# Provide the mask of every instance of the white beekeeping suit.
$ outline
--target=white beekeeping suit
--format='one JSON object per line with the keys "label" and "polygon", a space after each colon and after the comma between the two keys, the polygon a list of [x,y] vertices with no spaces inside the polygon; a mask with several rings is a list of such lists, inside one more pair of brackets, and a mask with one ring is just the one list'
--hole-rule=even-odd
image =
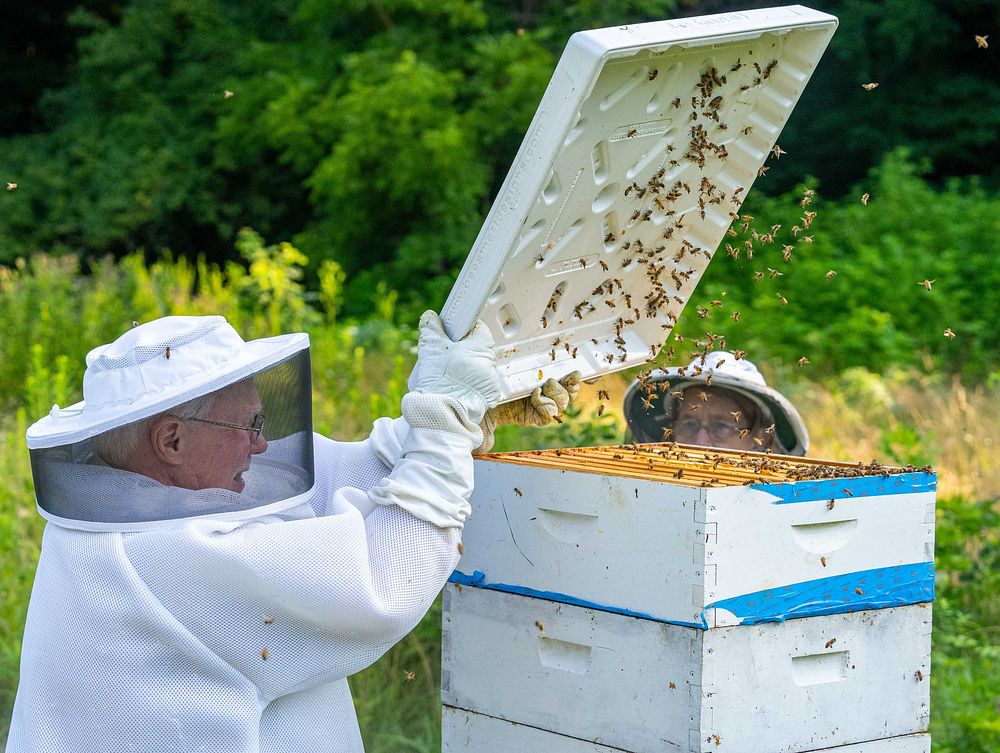
{"label": "white beekeeping suit", "polygon": [[21,657],[21,676],[7,748],[8,753],[362,751],[362,744],[346,677],[368,666],[417,624],[454,568],[473,479],[471,451],[483,441],[478,425],[498,394],[492,339],[481,326],[459,344],[449,340],[431,311],[421,319],[418,383],[402,402],[403,420],[380,419],[365,442],[340,443],[312,434],[307,335],[289,335],[245,343],[222,317],[170,317],[142,325],[89,354],[82,404],[54,411],[27,432],[39,511],[49,520],[30,602]]}

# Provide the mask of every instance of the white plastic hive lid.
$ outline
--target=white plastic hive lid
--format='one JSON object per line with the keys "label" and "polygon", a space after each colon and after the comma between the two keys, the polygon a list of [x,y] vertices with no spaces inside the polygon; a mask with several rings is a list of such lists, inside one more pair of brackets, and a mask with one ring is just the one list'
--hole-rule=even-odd
{"label": "white plastic hive lid", "polygon": [[799,5],[595,30],[574,34],[564,51],[513,164],[441,313],[450,337],[462,337],[479,318],[489,326],[497,343],[504,401],[529,393],[539,381],[539,375],[560,377],[577,368],[591,378],[640,364],[656,354],[679,316],[810,77],[838,23],[834,17]]}

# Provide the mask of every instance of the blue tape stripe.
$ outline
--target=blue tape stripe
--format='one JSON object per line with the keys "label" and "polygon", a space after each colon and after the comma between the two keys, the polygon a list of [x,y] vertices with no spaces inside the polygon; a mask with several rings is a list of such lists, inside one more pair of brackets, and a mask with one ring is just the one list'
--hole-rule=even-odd
{"label": "blue tape stripe", "polygon": [[798,617],[810,617],[872,609],[878,609],[934,601],[934,562],[924,562],[866,570],[778,587],[713,602],[705,607],[726,609],[740,619],[740,624],[751,625],[769,622],[779,622]]}
{"label": "blue tape stripe", "polygon": [[819,616],[908,605],[934,601],[934,565],[931,561],[861,571],[782,586],[713,602],[702,611],[700,622],[669,620],[632,610],[601,604],[556,592],[539,590],[508,584],[487,582],[485,573],[476,570],[471,576],[455,569],[448,580],[452,583],[526,596],[675,625],[705,630],[709,628],[706,612],[712,608],[726,609],[740,619],[739,625],[752,625],[771,622],[782,622],[788,619]]}
{"label": "blue tape stripe", "polygon": [[936,490],[936,475],[931,473],[918,472],[885,476],[838,479],[828,479],[812,482],[803,481],[786,483],[756,484],[749,487],[778,497],[774,504],[783,504],[821,500],[840,499],[852,496],[857,498],[932,491]]}
{"label": "blue tape stripe", "polygon": [[486,583],[484,572],[476,571],[470,576],[455,569],[449,578],[449,582],[465,586],[469,586],[521,595],[618,614],[670,624],[707,630],[708,626],[703,614],[701,623],[667,620],[644,613],[616,607],[599,604],[556,592],[544,591],[513,585],[498,583]]}

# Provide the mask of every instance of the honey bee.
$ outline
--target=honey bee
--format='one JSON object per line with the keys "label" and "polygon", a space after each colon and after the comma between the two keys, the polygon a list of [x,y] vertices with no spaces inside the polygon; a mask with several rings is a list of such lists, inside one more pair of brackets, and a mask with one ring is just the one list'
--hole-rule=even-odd
{"label": "honey bee", "polygon": [[760,281],[763,277],[764,276],[764,272],[760,271],[762,272],[757,272],[753,274],[753,278],[755,282]]}
{"label": "honey bee", "polygon": [[836,642],[837,638],[833,638],[831,639],[825,643],[825,648],[828,649],[832,647]]}
{"label": "honey bee", "polygon": [[166,346],[165,349],[165,358],[169,360],[171,356],[171,350],[170,346]]}
{"label": "honey bee", "polygon": [[414,680],[415,678],[415,673],[412,671],[407,671],[405,674],[404,678],[406,682],[410,682]]}
{"label": "honey bee", "polygon": [[827,509],[828,511],[832,511],[834,509],[836,500],[834,499],[830,499],[827,504]]}
{"label": "honey bee", "polygon": [[260,653],[262,660],[267,660],[269,656],[269,648],[265,647],[261,649]]}
{"label": "honey bee", "polygon": [[608,232],[604,238],[604,243],[609,244],[614,243],[615,239],[614,233]]}
{"label": "honey bee", "polygon": [[834,270],[830,270],[824,275],[824,279],[829,280],[836,276],[838,273]]}
{"label": "honey bee", "polygon": [[803,236],[800,240],[802,243],[807,244],[811,244],[815,241],[813,236]]}
{"label": "honey bee", "polygon": [[983,49],[988,49],[988,35],[975,35],[974,38],[978,48]]}
{"label": "honey bee", "polygon": [[554,361],[556,360],[556,351],[554,347],[550,352],[551,360]]}
{"label": "honey bee", "polygon": [[932,285],[936,280],[924,279],[922,282],[918,283],[924,286],[926,290],[931,291]]}
{"label": "honey bee", "polygon": [[950,339],[955,339],[956,335],[950,328],[946,328],[943,334]]}
{"label": "honey bee", "polygon": [[762,166],[758,168],[757,175],[759,177],[766,175],[770,168],[762,165]]}
{"label": "honey bee", "polygon": [[534,257],[534,261],[539,264],[543,263],[544,261],[544,256],[543,254],[539,254]]}
{"label": "honey bee", "polygon": [[603,260],[599,260],[599,263],[601,267],[604,271],[608,271],[609,270],[609,266]]}
{"label": "honey bee", "polygon": [[783,296],[781,294],[777,294],[777,297],[779,301],[782,305],[786,305],[788,304],[788,300]]}
{"label": "honey bee", "polygon": [[748,433],[749,433],[749,429],[741,429],[739,432],[739,438],[741,439],[745,438]]}
{"label": "honey bee", "polygon": [[776,159],[781,159],[779,158],[783,155],[788,153],[780,147],[781,146],[776,144],[771,150],[771,152]]}
{"label": "honey bee", "polygon": [[587,267],[587,263],[585,259],[582,258],[578,260],[581,266],[581,268],[585,268]]}
{"label": "honey bee", "polygon": [[274,618],[271,616],[267,616],[269,617],[264,618],[264,624],[269,625],[274,623]]}
{"label": "honey bee", "polygon": [[706,318],[709,313],[709,309],[702,307],[697,307],[697,313],[700,318]]}
{"label": "honey bee", "polygon": [[774,279],[779,276],[783,276],[783,273],[782,273],[776,269],[772,268],[768,268],[769,278]]}
{"label": "honey bee", "polygon": [[654,68],[655,69],[651,69],[648,75],[648,80],[651,81],[655,80],[658,74],[658,69]]}
{"label": "honey bee", "polygon": [[541,319],[541,324],[543,328],[543,329],[547,328],[547,321],[546,317],[543,316]]}
{"label": "honey bee", "polygon": [[544,625],[541,621],[537,620],[535,620],[534,624],[539,631],[544,631]]}
{"label": "honey bee", "polygon": [[809,359],[804,356],[797,360],[797,363],[800,368],[809,363]]}
{"label": "honey bee", "polygon": [[825,567],[827,566],[827,558],[824,556],[820,556],[820,561],[822,566]]}
{"label": "honey bee", "polygon": [[521,489],[517,487],[514,487],[513,490],[517,497],[523,497],[523,493]]}
{"label": "honey bee", "polygon": [[8,191],[12,191],[16,189],[18,186],[18,184],[13,182],[6,182],[6,187]]}
{"label": "honey bee", "polygon": [[914,674],[915,678],[918,682],[922,681],[925,677],[920,669],[916,670]]}
{"label": "honey bee", "polygon": [[234,92],[230,90],[224,90],[224,99],[228,99],[234,96]]}
{"label": "honey bee", "polygon": [[630,221],[634,221],[640,218],[641,213],[638,209],[634,211],[630,217]]}
{"label": "honey bee", "polygon": [[866,83],[861,85],[867,91],[872,91],[880,85],[876,82]]}
{"label": "honey bee", "polygon": [[671,103],[674,108],[679,109],[681,104],[681,100],[680,97],[676,97]]}
{"label": "honey bee", "polygon": [[733,417],[734,423],[738,424],[740,418],[742,414],[742,411],[738,410],[736,411],[730,411],[730,413]]}
{"label": "honey bee", "polygon": [[630,128],[626,133],[626,138],[632,138],[636,136],[637,134],[637,129],[633,128]]}
{"label": "honey bee", "polygon": [[598,405],[597,414],[598,417],[602,416],[605,410],[605,405],[602,403]]}
{"label": "honey bee", "polygon": [[460,555],[464,554],[464,547],[462,543],[458,541],[457,546],[457,550]]}
{"label": "honey bee", "polygon": [[867,206],[870,197],[868,193],[864,193],[861,197],[861,199],[860,200],[863,206]]}
{"label": "honey bee", "polygon": [[737,360],[742,360],[745,356],[745,351],[741,350],[738,350],[734,351],[734,358]]}
{"label": "honey bee", "polygon": [[571,356],[573,359],[577,358],[578,348],[574,347],[572,350]]}
{"label": "honey bee", "polygon": [[863,590],[859,587],[858,587],[854,589],[855,594],[860,595],[864,595],[864,594]]}

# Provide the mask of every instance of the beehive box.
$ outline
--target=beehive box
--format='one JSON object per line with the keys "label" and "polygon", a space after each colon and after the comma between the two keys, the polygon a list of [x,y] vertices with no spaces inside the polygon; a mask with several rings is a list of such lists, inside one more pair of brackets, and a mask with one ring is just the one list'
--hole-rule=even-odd
{"label": "beehive box", "polygon": [[[556,734],[525,725],[446,706],[443,710],[443,753],[623,753],[621,748],[613,748],[573,737]],[[930,753],[930,736],[926,734],[914,734],[818,750],[814,753]],[[756,751],[753,753],[771,753],[771,751]]]}
{"label": "beehive box", "polygon": [[451,582],[525,595],[703,629],[929,602],[934,594],[934,507],[936,476],[927,469],[893,469],[663,444],[525,452],[484,456],[476,461],[473,513],[463,531],[464,552]]}
{"label": "beehive box", "polygon": [[[520,750],[620,750],[632,753],[729,753],[810,751],[922,732],[928,727],[931,614],[930,605],[889,608],[772,623],[701,630],[518,595],[450,584],[444,591],[442,697],[446,706],[535,728],[528,737],[550,732],[561,747],[528,747]],[[460,751],[465,736],[457,730],[445,734],[446,746]],[[565,737],[606,746],[573,748]]]}

